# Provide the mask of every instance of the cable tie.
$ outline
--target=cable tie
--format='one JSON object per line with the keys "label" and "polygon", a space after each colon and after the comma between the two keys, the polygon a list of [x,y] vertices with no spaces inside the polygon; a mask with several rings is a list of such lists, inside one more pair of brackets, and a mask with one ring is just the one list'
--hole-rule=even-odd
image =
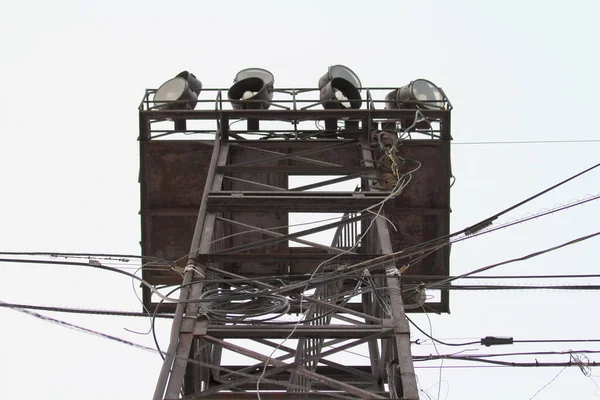
{"label": "cable tie", "polygon": [[502,337],[486,336],[485,338],[481,338],[480,344],[489,347],[493,345],[513,344],[514,341],[512,337]]}
{"label": "cable tie", "polygon": [[193,260],[189,260],[184,270],[185,273],[192,271],[197,273],[201,279],[204,279],[206,277],[205,273],[198,269],[197,269],[195,264]]}
{"label": "cable tie", "polygon": [[498,217],[496,216],[491,218],[487,219],[465,229],[464,232],[465,235],[468,236],[472,235],[492,225],[494,220],[495,221]]}

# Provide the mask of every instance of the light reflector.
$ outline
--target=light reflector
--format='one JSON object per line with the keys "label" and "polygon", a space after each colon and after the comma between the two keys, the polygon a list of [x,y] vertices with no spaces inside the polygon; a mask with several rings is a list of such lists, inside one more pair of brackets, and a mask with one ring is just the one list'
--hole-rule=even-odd
{"label": "light reflector", "polygon": [[163,109],[195,109],[199,94],[202,88],[202,83],[191,73],[187,71],[183,71],[174,78],[169,80],[161,85],[154,95],[153,101],[156,108]]}

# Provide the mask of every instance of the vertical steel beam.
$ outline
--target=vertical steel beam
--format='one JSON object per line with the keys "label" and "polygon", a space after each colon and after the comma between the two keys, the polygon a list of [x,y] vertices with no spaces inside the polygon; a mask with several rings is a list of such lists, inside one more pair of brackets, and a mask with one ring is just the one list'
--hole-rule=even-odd
{"label": "vertical steel beam", "polygon": [[[185,314],[191,323],[189,327],[180,326],[179,344],[177,348],[176,359],[174,362],[166,390],[166,398],[172,399],[177,398],[182,387],[187,363],[193,338],[193,329],[199,307],[199,303],[188,303],[186,307]],[[210,251],[213,235],[216,217],[215,213],[205,213],[205,217],[204,222],[201,227],[200,237],[200,242],[197,248],[192,247],[190,251],[190,262],[195,263],[193,257],[199,253],[206,253]],[[196,265],[192,273],[198,278],[198,282],[191,285],[189,300],[194,300],[199,299],[204,287],[204,279],[206,275],[206,270],[205,265]],[[228,144],[222,144],[219,150],[217,166],[225,165],[227,159],[229,146]],[[211,191],[219,190],[223,181],[223,173],[216,173],[210,178],[211,184]],[[204,198],[202,203],[206,209],[206,202]],[[206,195],[208,195],[208,191],[205,191]],[[195,228],[200,228],[198,224]],[[207,176],[207,183],[209,179]]]}
{"label": "vertical steel beam", "polygon": [[[158,378],[153,398],[153,400],[162,400],[173,367],[176,354],[179,353],[180,336],[180,332],[186,308],[186,301],[189,297],[190,293],[190,284],[195,273],[193,269],[187,269],[183,278],[182,287],[171,329],[170,343]],[[214,145],[202,199],[190,250],[190,261],[193,261],[193,257],[198,250],[200,239],[204,230],[204,223],[206,215],[207,205],[206,200],[209,192],[213,187],[216,168],[219,160],[222,156],[221,140],[221,136],[218,131],[215,135]],[[227,149],[225,146],[225,154]]]}
{"label": "vertical steel beam", "polygon": [[[405,400],[419,400],[419,394],[412,357],[408,322],[405,315],[399,280],[395,274],[396,268],[395,263],[393,260],[385,264],[386,280],[390,302],[391,318],[395,333],[394,338],[394,347],[396,354],[394,354],[396,360],[402,388],[395,388],[397,392],[396,395]],[[393,250],[386,219],[376,216],[375,223],[378,242],[381,249],[382,254],[392,254]],[[365,163],[373,162],[372,155],[365,138],[363,138],[362,146]],[[396,372],[392,370],[392,374],[388,374],[393,381]],[[389,381],[390,389],[393,382]],[[394,367],[393,363],[390,367]]]}

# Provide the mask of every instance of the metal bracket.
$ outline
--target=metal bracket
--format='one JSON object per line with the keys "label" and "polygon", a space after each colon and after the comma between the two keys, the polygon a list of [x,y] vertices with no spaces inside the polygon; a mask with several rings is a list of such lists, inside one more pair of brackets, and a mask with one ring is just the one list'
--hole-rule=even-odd
{"label": "metal bracket", "polygon": [[205,316],[201,316],[196,319],[196,321],[193,332],[195,336],[203,336],[207,335],[208,320]]}

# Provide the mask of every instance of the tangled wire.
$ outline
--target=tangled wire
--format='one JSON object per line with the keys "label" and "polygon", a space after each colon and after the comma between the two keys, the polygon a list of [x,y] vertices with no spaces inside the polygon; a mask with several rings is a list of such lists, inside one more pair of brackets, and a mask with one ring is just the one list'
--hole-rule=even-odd
{"label": "tangled wire", "polygon": [[201,304],[198,314],[203,315],[212,320],[227,323],[233,323],[264,322],[276,319],[288,313],[290,309],[289,300],[284,296],[267,292],[254,288],[241,288],[237,289],[216,289],[205,291],[200,298]]}

